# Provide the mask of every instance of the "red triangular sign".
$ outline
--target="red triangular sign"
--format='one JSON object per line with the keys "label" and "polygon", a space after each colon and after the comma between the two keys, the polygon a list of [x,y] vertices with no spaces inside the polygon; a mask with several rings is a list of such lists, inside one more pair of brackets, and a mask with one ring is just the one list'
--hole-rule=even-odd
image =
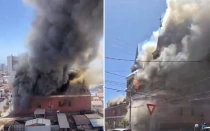
{"label": "red triangular sign", "polygon": [[147,107],[149,111],[150,115],[152,115],[152,113],[153,113],[156,106],[157,105],[151,104],[147,104]]}

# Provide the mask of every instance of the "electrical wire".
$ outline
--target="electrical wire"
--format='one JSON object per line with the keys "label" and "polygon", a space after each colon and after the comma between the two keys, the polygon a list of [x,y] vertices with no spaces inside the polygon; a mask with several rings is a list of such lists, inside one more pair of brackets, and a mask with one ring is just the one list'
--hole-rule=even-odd
{"label": "electrical wire", "polygon": [[[157,61],[159,60],[145,61],[140,60],[137,62],[178,62],[182,63],[180,62],[185,63],[193,63],[204,62],[206,61]],[[134,60],[121,58],[108,57],[104,57],[107,59],[115,60],[124,61],[136,61]]]}
{"label": "electrical wire", "polygon": [[109,74],[121,77],[125,78],[127,77],[117,74],[106,71],[107,74]]}

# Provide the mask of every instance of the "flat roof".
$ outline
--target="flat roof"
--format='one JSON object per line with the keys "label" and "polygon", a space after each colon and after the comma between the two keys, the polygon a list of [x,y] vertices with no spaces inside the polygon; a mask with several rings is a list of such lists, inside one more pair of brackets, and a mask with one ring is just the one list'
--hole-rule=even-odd
{"label": "flat roof", "polygon": [[35,115],[44,114],[45,114],[45,109],[36,109],[34,112]]}
{"label": "flat roof", "polygon": [[89,119],[101,119],[102,117],[100,115],[96,114],[85,114],[85,116]]}
{"label": "flat roof", "polygon": [[91,101],[91,105],[103,105],[103,102],[101,101]]}
{"label": "flat roof", "polygon": [[102,119],[90,119],[91,125],[94,127],[103,127],[104,123],[104,120]]}
{"label": "flat roof", "polygon": [[84,115],[74,115],[72,116],[77,126],[78,125],[89,125],[90,123],[89,119]]}
{"label": "flat roof", "polygon": [[59,113],[57,114],[59,126],[61,128],[66,128],[64,129],[69,128],[70,128],[67,118],[66,114],[62,113]]}
{"label": "flat roof", "polygon": [[46,126],[50,126],[51,124],[50,120],[41,118],[36,118],[38,119],[34,119],[26,121],[25,126],[28,126],[36,124],[44,124]]}

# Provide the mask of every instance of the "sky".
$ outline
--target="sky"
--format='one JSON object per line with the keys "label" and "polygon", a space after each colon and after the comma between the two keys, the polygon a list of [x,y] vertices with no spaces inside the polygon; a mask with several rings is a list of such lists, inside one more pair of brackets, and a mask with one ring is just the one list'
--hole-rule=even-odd
{"label": "sky", "polygon": [[[110,57],[124,59],[135,60],[136,50],[138,43],[141,48],[141,43],[147,40],[151,37],[152,33],[158,29],[160,25],[160,17],[163,16],[166,10],[166,0],[106,0],[105,5],[105,56]],[[105,87],[117,89],[122,90],[126,90],[126,78],[131,72],[131,68],[134,63],[133,61],[128,61],[112,60],[105,58]],[[117,92],[113,90],[105,89],[105,104],[111,99],[125,95],[125,93]],[[113,73],[116,74],[118,75],[113,75]]]}
{"label": "sky", "polygon": [[26,51],[25,43],[27,39],[27,37],[30,31],[32,22],[34,18],[34,12],[31,8],[26,6],[22,1],[23,0],[0,0],[0,10],[1,8],[0,15],[0,63],[8,64],[7,63],[7,56],[12,55],[17,55]]}

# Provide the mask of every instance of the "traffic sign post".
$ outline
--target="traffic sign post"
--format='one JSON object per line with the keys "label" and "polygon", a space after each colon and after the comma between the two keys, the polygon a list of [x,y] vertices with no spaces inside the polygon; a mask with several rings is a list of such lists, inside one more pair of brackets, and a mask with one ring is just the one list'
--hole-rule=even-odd
{"label": "traffic sign post", "polygon": [[152,113],[153,115],[154,110],[156,107],[156,105],[154,104],[147,104],[147,107],[151,117]]}

